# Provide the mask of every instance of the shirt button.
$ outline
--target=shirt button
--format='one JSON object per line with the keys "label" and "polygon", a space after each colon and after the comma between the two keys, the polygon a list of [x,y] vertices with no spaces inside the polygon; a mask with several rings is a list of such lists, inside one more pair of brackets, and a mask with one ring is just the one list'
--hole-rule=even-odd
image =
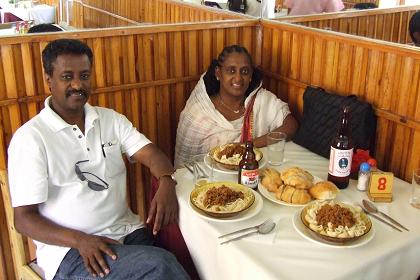
{"label": "shirt button", "polygon": [[73,126],[73,130],[76,131],[78,129],[74,127]]}
{"label": "shirt button", "polygon": [[87,148],[87,151],[90,151],[90,148]]}
{"label": "shirt button", "polygon": [[79,134],[78,138],[82,138],[84,136],[80,135]]}

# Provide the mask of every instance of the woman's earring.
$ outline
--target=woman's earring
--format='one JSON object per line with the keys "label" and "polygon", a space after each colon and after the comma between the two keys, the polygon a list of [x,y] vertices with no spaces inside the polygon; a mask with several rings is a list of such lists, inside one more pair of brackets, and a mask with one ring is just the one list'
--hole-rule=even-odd
{"label": "woman's earring", "polygon": [[215,79],[219,81],[219,77],[215,77],[217,78]]}

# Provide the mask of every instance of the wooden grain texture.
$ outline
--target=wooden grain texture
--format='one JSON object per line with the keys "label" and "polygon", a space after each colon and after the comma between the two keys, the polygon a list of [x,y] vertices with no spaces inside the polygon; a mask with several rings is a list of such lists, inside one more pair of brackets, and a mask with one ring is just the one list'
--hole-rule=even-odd
{"label": "wooden grain texture", "polygon": [[101,0],[73,0],[73,7],[71,25],[80,28],[99,28],[123,26],[129,26],[155,23],[156,24],[161,24],[191,22],[203,22],[221,20],[251,18],[251,17],[238,13],[213,8],[201,5],[178,1],[164,0],[135,0],[109,0],[105,1]]}
{"label": "wooden grain texture", "polygon": [[[246,45],[255,60],[256,47],[255,43],[257,20],[235,20],[230,22],[188,23],[175,25],[131,27],[125,29],[99,30],[72,33],[71,37],[85,41],[93,49],[94,57],[92,80],[92,94],[89,103],[111,108],[127,116],[127,118],[172,159],[174,151],[176,130],[179,116],[192,89],[203,72],[227,43]],[[5,152],[14,132],[43,108],[43,101],[49,94],[49,89],[44,79],[40,53],[49,41],[68,36],[65,32],[50,35],[37,34],[25,36],[0,38],[0,130],[0,167],[6,168],[7,156]],[[138,164],[129,168],[129,179],[134,185],[129,203],[140,216],[145,217],[147,191],[151,177],[145,168]],[[0,261],[0,279],[13,279],[13,269],[9,246],[1,246]],[[8,236],[2,226],[0,233],[1,240],[7,242]],[[0,217],[4,216],[3,204],[1,200]]]}
{"label": "wooden grain texture", "polygon": [[[420,5],[415,5],[411,6],[406,6],[391,8],[387,8],[367,10],[339,12],[333,13],[313,15],[288,17],[279,18],[278,21],[284,21],[306,26],[315,28],[332,30],[338,32],[355,35],[404,44],[411,43],[411,37],[409,36],[408,25],[411,17],[416,11],[420,10]],[[364,0],[362,2],[369,2]]]}
{"label": "wooden grain texture", "polygon": [[[412,47],[403,47],[396,44],[373,41],[365,38],[349,37],[344,34],[332,34],[327,31],[322,31],[290,24],[276,24],[271,21],[263,21],[263,48],[266,53],[272,54],[282,50],[280,67],[273,67],[273,62],[264,58],[262,68],[268,79],[264,80],[271,85],[281,83],[277,88],[286,89],[290,107],[297,111],[297,115],[301,116],[302,102],[302,95],[306,86],[311,85],[320,86],[328,91],[343,95],[355,94],[361,99],[373,104],[377,113],[378,125],[375,154],[380,168],[391,171],[397,176],[409,181],[412,168],[420,165],[420,160],[418,136],[420,129],[419,107],[420,91],[419,83],[420,77],[420,50]],[[268,50],[266,46],[270,46],[274,49]],[[280,42],[277,37],[284,38]],[[276,59],[276,54],[270,56]]]}

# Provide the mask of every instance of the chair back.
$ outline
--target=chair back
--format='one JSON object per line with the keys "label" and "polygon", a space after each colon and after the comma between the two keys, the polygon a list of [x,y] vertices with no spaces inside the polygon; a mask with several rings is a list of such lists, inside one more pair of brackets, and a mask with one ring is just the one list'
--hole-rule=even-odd
{"label": "chair back", "polygon": [[27,244],[28,238],[22,235],[16,231],[14,224],[14,220],[13,209],[11,205],[10,191],[9,188],[7,170],[0,170],[0,181],[1,191],[3,198],[6,216],[6,222],[10,239],[11,251],[14,264],[15,272],[17,279],[22,280],[41,280],[42,270],[37,266],[35,262],[29,262],[27,261],[29,253],[28,246],[24,246]]}

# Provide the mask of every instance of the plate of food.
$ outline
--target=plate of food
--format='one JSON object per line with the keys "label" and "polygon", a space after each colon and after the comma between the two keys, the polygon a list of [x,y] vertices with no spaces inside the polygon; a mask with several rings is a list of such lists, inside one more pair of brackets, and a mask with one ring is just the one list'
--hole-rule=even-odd
{"label": "plate of food", "polygon": [[222,222],[228,222],[245,220],[257,214],[261,211],[263,204],[261,196],[256,192],[249,188],[237,183],[229,182],[214,182],[195,188],[191,193],[189,203],[194,212],[200,216],[208,220]]}
{"label": "plate of food", "polygon": [[[242,143],[229,143],[222,145],[218,146],[211,149],[204,159],[207,166],[211,167],[211,162],[214,161],[214,169],[222,173],[231,174],[237,174],[239,168],[239,164],[242,158],[242,156],[245,150],[245,145]],[[257,148],[253,148],[260,168],[266,164],[266,159],[265,159],[261,150]]]}
{"label": "plate of food", "polygon": [[293,224],[297,232],[305,238],[316,243],[332,247],[343,248],[351,248],[363,245],[370,241],[374,235],[374,231],[371,220],[369,218],[360,207],[338,201],[330,200],[328,201],[316,201],[308,205],[300,211],[296,212],[293,218]]}
{"label": "plate of food", "polygon": [[328,181],[324,181],[319,178],[314,176],[307,171],[299,167],[289,167],[281,171],[271,168],[267,168],[263,169],[260,176],[261,180],[258,186],[258,189],[263,196],[269,200],[277,204],[295,207],[302,207],[314,200],[334,199],[339,192],[339,189],[332,183]]}

